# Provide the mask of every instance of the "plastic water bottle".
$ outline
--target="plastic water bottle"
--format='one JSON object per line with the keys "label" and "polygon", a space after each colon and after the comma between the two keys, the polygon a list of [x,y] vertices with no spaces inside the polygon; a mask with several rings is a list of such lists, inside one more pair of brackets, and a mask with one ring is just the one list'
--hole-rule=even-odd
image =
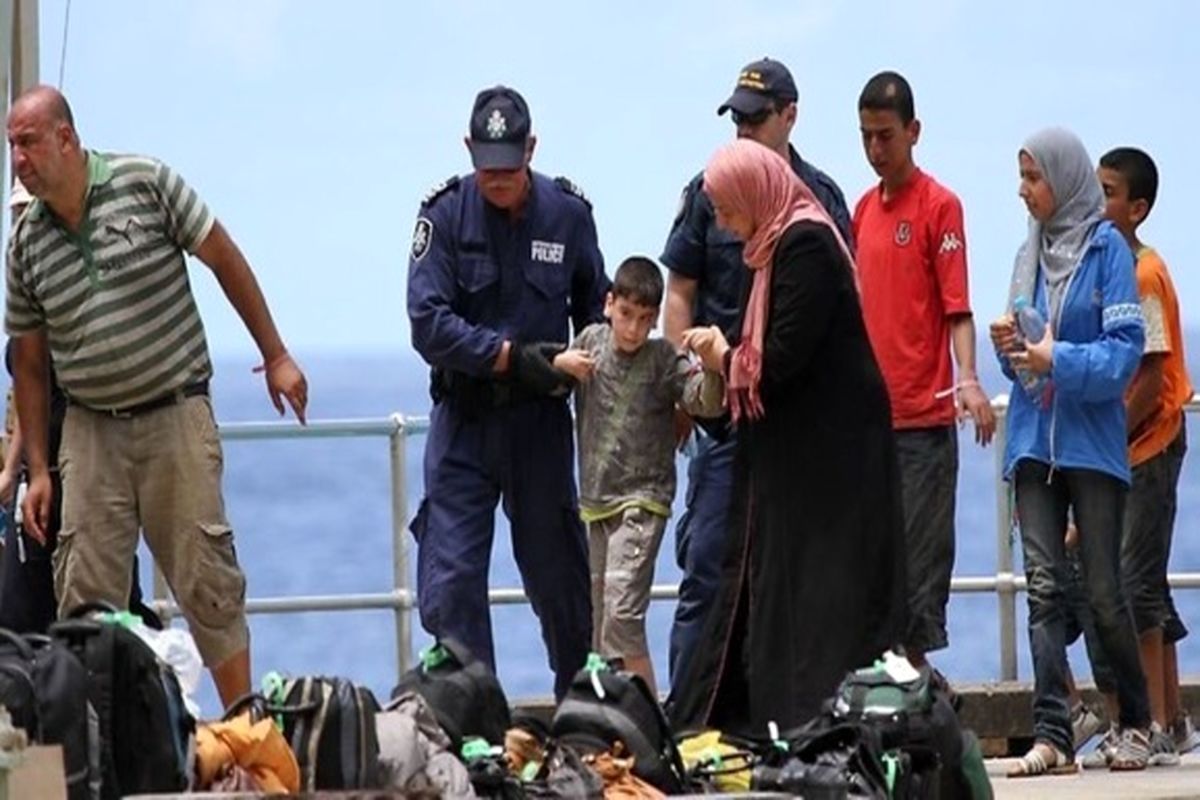
{"label": "plastic water bottle", "polygon": [[[1019,338],[1025,343],[1037,344],[1045,337],[1046,321],[1040,312],[1022,295],[1015,299],[1013,306],[1018,329]],[[1036,404],[1044,408],[1048,405],[1050,381],[1047,375],[1040,375],[1026,369],[1016,369],[1017,377],[1028,397]]]}
{"label": "plastic water bottle", "polygon": [[1037,308],[1028,302],[1027,298],[1020,296],[1014,302],[1014,310],[1018,326],[1023,338],[1026,342],[1035,344],[1041,341],[1045,333],[1046,321]]}

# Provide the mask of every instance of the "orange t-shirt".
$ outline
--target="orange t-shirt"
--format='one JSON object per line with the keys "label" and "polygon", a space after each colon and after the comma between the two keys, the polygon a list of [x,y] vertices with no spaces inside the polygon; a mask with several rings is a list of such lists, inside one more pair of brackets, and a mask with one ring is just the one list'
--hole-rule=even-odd
{"label": "orange t-shirt", "polygon": [[857,202],[853,222],[863,314],[869,337],[888,389],[895,429],[908,429],[952,424],[955,420],[953,392],[940,398],[935,396],[955,383],[950,347],[950,317],[970,313],[963,211],[957,196],[918,169],[895,195],[885,202],[881,186],[873,187]]}
{"label": "orange t-shirt", "polygon": [[1156,408],[1145,422],[1130,435],[1130,466],[1137,466],[1164,451],[1178,434],[1182,421],[1182,407],[1192,397],[1193,389],[1187,373],[1183,347],[1182,327],[1177,296],[1166,265],[1155,250],[1144,246],[1137,254],[1136,274],[1142,312],[1145,319],[1145,354],[1164,353],[1162,390]]}

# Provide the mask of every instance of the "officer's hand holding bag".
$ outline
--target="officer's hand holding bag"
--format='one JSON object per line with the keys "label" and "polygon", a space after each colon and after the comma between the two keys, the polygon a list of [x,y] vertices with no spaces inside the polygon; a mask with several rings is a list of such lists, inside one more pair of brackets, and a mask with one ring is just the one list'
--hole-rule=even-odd
{"label": "officer's hand holding bag", "polygon": [[514,344],[511,359],[511,373],[514,380],[523,388],[536,395],[564,395],[570,391],[572,380],[569,375],[555,368],[552,363],[554,357],[565,350],[565,345],[547,342],[533,342],[535,343]]}

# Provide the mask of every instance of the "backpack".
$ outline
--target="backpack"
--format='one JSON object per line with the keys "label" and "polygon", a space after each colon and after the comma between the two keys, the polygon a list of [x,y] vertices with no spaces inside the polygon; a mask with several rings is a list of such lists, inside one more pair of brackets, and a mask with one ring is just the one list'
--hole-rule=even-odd
{"label": "backpack", "polygon": [[614,670],[593,652],[584,668],[575,675],[553,718],[551,734],[558,741],[586,752],[599,752],[611,750],[615,742],[622,742],[625,751],[635,758],[634,774],[667,794],[680,793],[684,789],[685,769],[663,710],[642,678],[630,672]]}
{"label": "backpack", "polygon": [[[75,608],[67,618],[51,625],[50,636],[64,645],[87,669],[87,695],[97,717],[102,798],[119,798],[130,794],[186,791],[191,781],[195,722],[186,709],[176,675],[139,636],[120,622],[127,612],[114,612],[106,604],[88,603]],[[99,618],[83,618],[96,611],[106,611]]]}
{"label": "backpack", "polygon": [[404,674],[391,694],[393,700],[410,691],[421,695],[437,717],[439,723],[450,738],[454,752],[459,751],[465,739],[478,736],[491,744],[501,744],[511,723],[508,702],[497,678],[487,664],[477,658],[462,644],[451,638],[443,638],[420,654],[421,663]]}
{"label": "backpack", "polygon": [[269,697],[268,711],[282,721],[284,735],[295,755],[301,770],[301,791],[377,788],[379,781],[379,751],[376,722],[379,705],[370,690],[344,679],[317,676],[282,680]]}
{"label": "backpack", "polygon": [[911,670],[889,670],[889,656],[871,666],[849,673],[839,687],[830,707],[834,718],[858,722],[877,730],[895,798],[939,798],[949,800],[980,797],[970,778],[969,746],[949,696],[936,683],[928,665],[917,669],[914,677],[899,679],[895,676]]}
{"label": "backpack", "polygon": [[62,746],[67,793],[70,800],[92,800],[99,797],[100,785],[98,722],[87,695],[87,672],[78,659],[61,644],[41,635],[21,636],[0,628],[0,702],[9,710],[15,727],[23,728],[31,741],[41,744],[57,744]]}

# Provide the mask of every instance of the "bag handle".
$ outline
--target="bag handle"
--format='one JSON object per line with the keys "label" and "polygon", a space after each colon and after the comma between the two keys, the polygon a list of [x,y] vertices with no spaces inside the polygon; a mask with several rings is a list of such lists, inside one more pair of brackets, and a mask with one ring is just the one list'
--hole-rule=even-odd
{"label": "bag handle", "polygon": [[267,716],[266,710],[269,704],[267,698],[259,692],[248,692],[235,699],[225,710],[221,717],[222,721],[228,721],[237,716],[250,706],[251,721],[257,721]]}
{"label": "bag handle", "polygon": [[4,628],[0,628],[0,639],[14,646],[21,657],[26,660],[31,660],[33,657],[33,650],[28,642],[23,637],[11,630]]}
{"label": "bag handle", "polygon": [[54,623],[51,627],[52,635],[71,641],[86,639],[99,634],[102,630],[101,624],[95,621],[86,619],[72,619],[68,618]]}

